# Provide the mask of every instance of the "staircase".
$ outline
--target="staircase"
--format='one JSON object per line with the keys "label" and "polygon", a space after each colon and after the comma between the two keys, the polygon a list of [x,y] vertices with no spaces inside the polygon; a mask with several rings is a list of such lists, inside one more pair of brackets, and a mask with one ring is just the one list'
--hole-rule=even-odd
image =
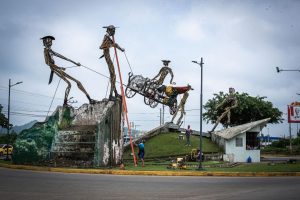
{"label": "staircase", "polygon": [[59,131],[55,136],[53,141],[51,150],[51,154],[56,166],[67,166],[92,167],[94,164],[95,142],[96,144],[95,138],[97,129],[96,125],[74,125]]}

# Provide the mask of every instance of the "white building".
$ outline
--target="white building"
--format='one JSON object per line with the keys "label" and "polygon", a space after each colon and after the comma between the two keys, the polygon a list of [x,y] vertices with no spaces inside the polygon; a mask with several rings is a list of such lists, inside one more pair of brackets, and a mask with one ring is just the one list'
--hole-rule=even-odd
{"label": "white building", "polygon": [[266,125],[270,119],[270,118],[265,119],[237,126],[228,128],[223,130],[213,132],[211,136],[213,141],[217,143],[224,151],[224,155],[223,157],[224,161],[235,162],[247,162],[249,157],[251,158],[251,162],[260,162],[260,148],[259,144],[260,142],[258,136],[260,132]]}

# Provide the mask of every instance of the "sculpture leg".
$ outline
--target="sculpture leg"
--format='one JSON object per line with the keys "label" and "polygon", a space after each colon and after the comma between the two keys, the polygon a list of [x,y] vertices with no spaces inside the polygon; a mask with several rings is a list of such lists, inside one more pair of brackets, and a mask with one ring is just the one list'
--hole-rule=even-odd
{"label": "sculpture leg", "polygon": [[116,88],[116,77],[115,73],[114,66],[110,57],[109,51],[104,51],[103,53],[104,55],[109,69],[110,77],[111,86],[109,98],[111,99],[112,97],[113,90],[115,93],[116,98],[118,95]]}
{"label": "sculpture leg", "polygon": [[172,118],[171,122],[173,122],[178,112],[178,109],[174,114]]}
{"label": "sculpture leg", "polygon": [[181,111],[180,117],[178,119],[176,124],[179,125],[181,123],[184,113]]}
{"label": "sculpture leg", "polygon": [[63,75],[68,78],[74,81],[74,83],[75,81],[78,87],[86,96],[91,104],[95,103],[95,102],[94,100],[90,98],[89,94],[87,93],[85,89],[81,83],[81,82],[69,75],[64,72],[62,72]]}
{"label": "sculpture leg", "polygon": [[227,117],[227,124],[229,125],[231,121],[231,114],[230,110],[228,110]]}
{"label": "sculpture leg", "polygon": [[217,127],[220,122],[225,116],[228,112],[229,111],[225,111],[225,113],[224,111],[220,117],[219,116],[213,128],[210,132],[213,132],[216,127]]}

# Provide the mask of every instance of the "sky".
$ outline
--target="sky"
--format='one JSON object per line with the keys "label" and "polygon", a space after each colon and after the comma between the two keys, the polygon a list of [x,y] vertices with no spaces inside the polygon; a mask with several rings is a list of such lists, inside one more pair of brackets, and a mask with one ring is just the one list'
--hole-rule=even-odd
{"label": "sky", "polygon": [[[186,104],[187,113],[184,119],[183,127],[190,124],[193,129],[199,130],[200,114],[200,67],[190,61],[194,60],[199,61],[203,56],[203,103],[212,98],[214,93],[227,92],[229,87],[234,87],[237,92],[264,97],[283,113],[283,119],[287,118],[287,105],[295,101],[300,101],[299,72],[287,71],[277,73],[275,67],[282,69],[300,69],[299,63],[300,41],[300,1],[252,0],[239,1],[221,0],[216,1],[198,0],[164,0],[88,1],[54,0],[50,1],[30,0],[0,0],[1,5],[0,10],[0,104],[4,107],[3,112],[7,115],[8,95],[8,83],[10,78],[13,84],[22,81],[23,83],[11,87],[11,111],[10,120],[13,125],[21,125],[33,120],[43,121],[49,110],[50,115],[58,105],[62,105],[66,84],[55,75],[52,83],[48,85],[50,70],[44,61],[42,37],[50,34],[56,38],[53,42],[52,50],[106,76],[110,76],[105,59],[99,59],[102,53],[99,48],[106,30],[102,26],[117,25],[115,39],[118,44],[125,49],[125,54],[118,50],[118,55],[124,84],[127,84],[128,74],[131,70],[135,74],[150,78],[154,77],[163,65],[161,60],[166,59],[171,61],[170,65],[174,73],[174,80],[178,86],[192,85],[194,89],[190,94]],[[107,96],[108,79],[84,67],[73,67],[74,64],[55,58],[56,65],[67,67],[66,72],[81,82],[92,98],[100,101]],[[149,130],[159,125],[161,105],[151,108],[144,104],[143,97],[138,94],[127,100],[129,119],[137,129]],[[261,132],[275,136],[288,136],[289,132],[287,120],[282,123],[269,125]],[[89,102],[73,81],[70,96],[78,102],[72,105],[76,107]],[[203,121],[203,131],[209,131],[213,126]],[[165,122],[170,121],[172,117],[165,108]],[[296,135],[298,124],[292,124],[292,135]],[[171,77],[166,77],[165,84],[169,81]],[[220,124],[216,130],[223,128]]]}

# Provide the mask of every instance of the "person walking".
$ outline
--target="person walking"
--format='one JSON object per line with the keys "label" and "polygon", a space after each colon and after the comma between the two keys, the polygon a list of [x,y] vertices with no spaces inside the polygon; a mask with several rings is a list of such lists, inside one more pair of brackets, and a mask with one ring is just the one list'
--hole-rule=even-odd
{"label": "person walking", "polygon": [[142,140],[140,140],[138,145],[137,146],[139,151],[138,154],[139,159],[141,159],[142,163],[143,168],[144,166],[144,158],[145,152],[144,148],[145,150],[144,145],[144,141]]}
{"label": "person walking", "polygon": [[184,146],[191,146],[190,137],[191,133],[192,135],[192,129],[191,131],[190,126],[189,124],[186,130],[186,134],[185,132],[186,136],[186,145]]}

